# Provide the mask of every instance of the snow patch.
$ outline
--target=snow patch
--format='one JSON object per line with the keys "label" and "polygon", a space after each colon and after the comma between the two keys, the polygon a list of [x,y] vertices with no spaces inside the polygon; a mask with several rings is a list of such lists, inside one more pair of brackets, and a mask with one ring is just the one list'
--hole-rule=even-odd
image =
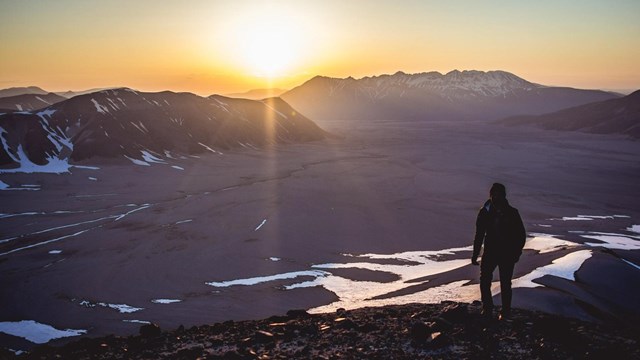
{"label": "snow patch", "polygon": [[625,230],[632,232],[639,234],[640,234],[640,225],[633,225]]}
{"label": "snow patch", "polygon": [[132,162],[137,165],[144,166],[150,166],[150,164],[144,161],[136,159],[129,157],[126,155],[123,156],[128,159]]}
{"label": "snow patch", "polygon": [[634,239],[623,235],[581,235],[581,237],[600,241],[601,243],[586,242],[585,245],[593,247],[602,247],[610,249],[629,250],[640,250],[640,241]]}
{"label": "snow patch", "polygon": [[105,106],[100,105],[96,100],[92,98],[91,100],[95,107],[96,107],[96,111],[100,113],[105,114],[109,112],[108,108]]}
{"label": "snow patch", "polygon": [[185,169],[179,166],[173,165],[171,167],[178,170],[183,170]]}
{"label": "snow patch", "polygon": [[129,323],[144,324],[152,324],[150,323],[152,322],[143,320],[139,320],[131,319],[133,320],[127,319],[121,321]]}
{"label": "snow patch", "polygon": [[61,254],[62,252],[62,250],[52,250],[48,252],[49,254],[58,255],[56,254]]}
{"label": "snow patch", "polygon": [[183,300],[177,299],[154,299],[150,302],[157,304],[168,304],[181,302]]}
{"label": "snow patch", "polygon": [[153,155],[148,151],[143,151],[145,150],[141,151],[143,158],[144,161],[148,163],[154,163],[165,164],[167,163],[163,160]]}
{"label": "snow patch", "polygon": [[8,152],[14,161],[20,164],[20,167],[11,169],[1,169],[0,173],[56,173],[54,174],[68,173],[71,166],[66,159],[61,159],[51,156],[47,158],[47,164],[41,165],[36,164],[31,161],[20,144],[18,147],[16,157],[12,156],[10,152]]}
{"label": "snow patch", "polygon": [[222,155],[222,153],[213,149],[210,147],[200,142],[197,143],[202,146],[209,151],[213,153]]}
{"label": "snow patch", "polygon": [[43,344],[55,339],[82,335],[88,332],[85,330],[78,330],[70,329],[60,330],[48,325],[39,323],[32,320],[24,320],[17,322],[0,322],[0,332],[2,332],[14,336],[21,337],[33,343],[39,344]]}
{"label": "snow patch", "polygon": [[556,251],[565,248],[570,248],[578,246],[579,244],[572,242],[555,238],[553,235],[541,234],[529,234],[534,237],[530,239],[525,243],[524,249],[534,250],[540,253],[546,253]]}
{"label": "snow patch", "polygon": [[266,224],[267,220],[268,219],[264,219],[254,230],[255,231],[257,231]]}
{"label": "snow patch", "polygon": [[536,269],[530,273],[512,281],[512,288],[521,287],[530,288],[544,286],[541,284],[533,282],[535,280],[547,275],[551,275],[573,281],[575,281],[575,274],[580,268],[584,262],[592,256],[591,250],[578,250],[555,260],[550,264]]}
{"label": "snow patch", "polygon": [[143,310],[145,308],[139,308],[135,307],[125,304],[113,304],[101,302],[95,303],[91,302],[87,300],[83,300],[79,302],[80,306],[91,308],[100,307],[104,307],[116,310],[121,313],[131,313]]}

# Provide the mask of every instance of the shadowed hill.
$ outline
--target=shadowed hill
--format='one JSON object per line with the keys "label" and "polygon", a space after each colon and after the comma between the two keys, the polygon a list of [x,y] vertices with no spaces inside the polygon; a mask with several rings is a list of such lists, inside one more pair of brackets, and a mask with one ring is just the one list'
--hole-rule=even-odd
{"label": "shadowed hill", "polygon": [[553,113],[537,116],[513,116],[497,122],[508,125],[531,125],[550,130],[571,131],[580,131],[601,134],[621,134],[640,139],[640,90],[625,97],[592,103],[559,111]]}
{"label": "shadowed hill", "polygon": [[25,94],[1,98],[0,99],[0,109],[5,109],[17,111],[31,111],[43,108],[65,100],[68,98],[53,93],[49,93],[44,95],[38,94]]}
{"label": "shadowed hill", "polygon": [[175,156],[208,152],[218,153],[222,150],[241,147],[258,148],[270,145],[309,141],[323,139],[326,133],[310,120],[301,115],[280,98],[274,98],[258,101],[212,96],[205,98],[189,93],[175,93],[171,92],[145,93],[124,88],[77,96],[50,106],[37,112],[17,112],[0,115],[0,134],[3,146],[0,150],[0,167],[15,168],[28,164],[45,165],[53,161],[70,159],[76,161],[96,157],[128,159],[136,163],[160,161]]}

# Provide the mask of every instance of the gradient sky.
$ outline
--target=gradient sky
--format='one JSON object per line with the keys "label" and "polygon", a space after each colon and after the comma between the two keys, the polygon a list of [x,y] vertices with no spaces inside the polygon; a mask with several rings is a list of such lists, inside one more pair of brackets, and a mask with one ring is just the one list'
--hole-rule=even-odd
{"label": "gradient sky", "polygon": [[100,87],[126,86],[145,91],[173,90],[194,92],[203,95],[244,91],[254,88],[274,87],[291,88],[316,75],[357,78],[385,73],[464,70],[506,70],[536,83],[584,88],[620,89],[640,89],[640,0],[524,1],[477,0],[457,1],[294,0],[290,1],[205,0],[153,1],[0,0],[0,88],[35,85],[51,91],[76,90]]}

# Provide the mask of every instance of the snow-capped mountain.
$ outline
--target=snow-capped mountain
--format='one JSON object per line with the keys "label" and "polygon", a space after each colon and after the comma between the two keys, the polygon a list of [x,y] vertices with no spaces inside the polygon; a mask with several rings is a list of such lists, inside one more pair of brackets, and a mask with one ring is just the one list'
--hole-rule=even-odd
{"label": "snow-capped mountain", "polygon": [[20,168],[26,169],[59,164],[65,165],[69,159],[76,161],[96,157],[128,159],[138,165],[153,162],[163,162],[175,156],[208,152],[219,154],[226,149],[241,147],[259,148],[266,145],[317,140],[324,138],[326,133],[314,123],[298,113],[281,99],[275,98],[258,101],[228,98],[214,95],[207,98],[188,93],[161,92],[157,93],[146,93],[124,88],[77,96],[34,112],[13,112],[0,115],[0,169],[5,172]]}
{"label": "snow-capped mountain", "polygon": [[515,116],[504,119],[498,122],[509,125],[534,125],[545,129],[567,131],[579,131],[603,134],[625,134],[640,140],[640,90],[621,98],[592,103],[571,108],[548,114],[536,116]]}
{"label": "snow-capped mountain", "polygon": [[67,99],[68,98],[53,93],[49,93],[44,95],[38,94],[25,94],[1,98],[0,99],[0,112],[6,112],[7,110],[18,111],[30,111],[40,109]]}
{"label": "snow-capped mountain", "polygon": [[513,74],[502,71],[459,71],[455,70],[444,75],[437,72],[413,74],[399,73],[359,79],[350,78],[342,79],[317,76],[298,87],[284,93],[281,97],[303,113],[315,120],[330,119],[416,119],[437,120],[466,119],[489,120],[519,114],[541,114],[591,102],[615,98],[616,94],[595,90],[583,90],[539,85],[525,80]]}

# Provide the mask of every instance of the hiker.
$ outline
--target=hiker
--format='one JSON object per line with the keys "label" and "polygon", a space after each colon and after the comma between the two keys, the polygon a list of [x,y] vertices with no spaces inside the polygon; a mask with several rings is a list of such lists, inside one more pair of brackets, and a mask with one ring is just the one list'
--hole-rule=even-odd
{"label": "hiker", "polygon": [[[471,261],[473,265],[480,265],[480,286],[483,309],[483,315],[487,318],[493,317],[493,301],[491,291],[491,285],[494,270],[498,266],[500,282],[502,307],[499,319],[508,319],[510,315],[512,295],[511,282],[515,263],[520,259],[526,238],[526,234],[522,220],[517,209],[511,206],[507,200],[505,185],[498,183],[494,183],[490,190],[490,197],[479,211],[476,222],[476,229],[473,248],[473,253]],[[483,242],[484,248],[480,264],[477,262]]]}

